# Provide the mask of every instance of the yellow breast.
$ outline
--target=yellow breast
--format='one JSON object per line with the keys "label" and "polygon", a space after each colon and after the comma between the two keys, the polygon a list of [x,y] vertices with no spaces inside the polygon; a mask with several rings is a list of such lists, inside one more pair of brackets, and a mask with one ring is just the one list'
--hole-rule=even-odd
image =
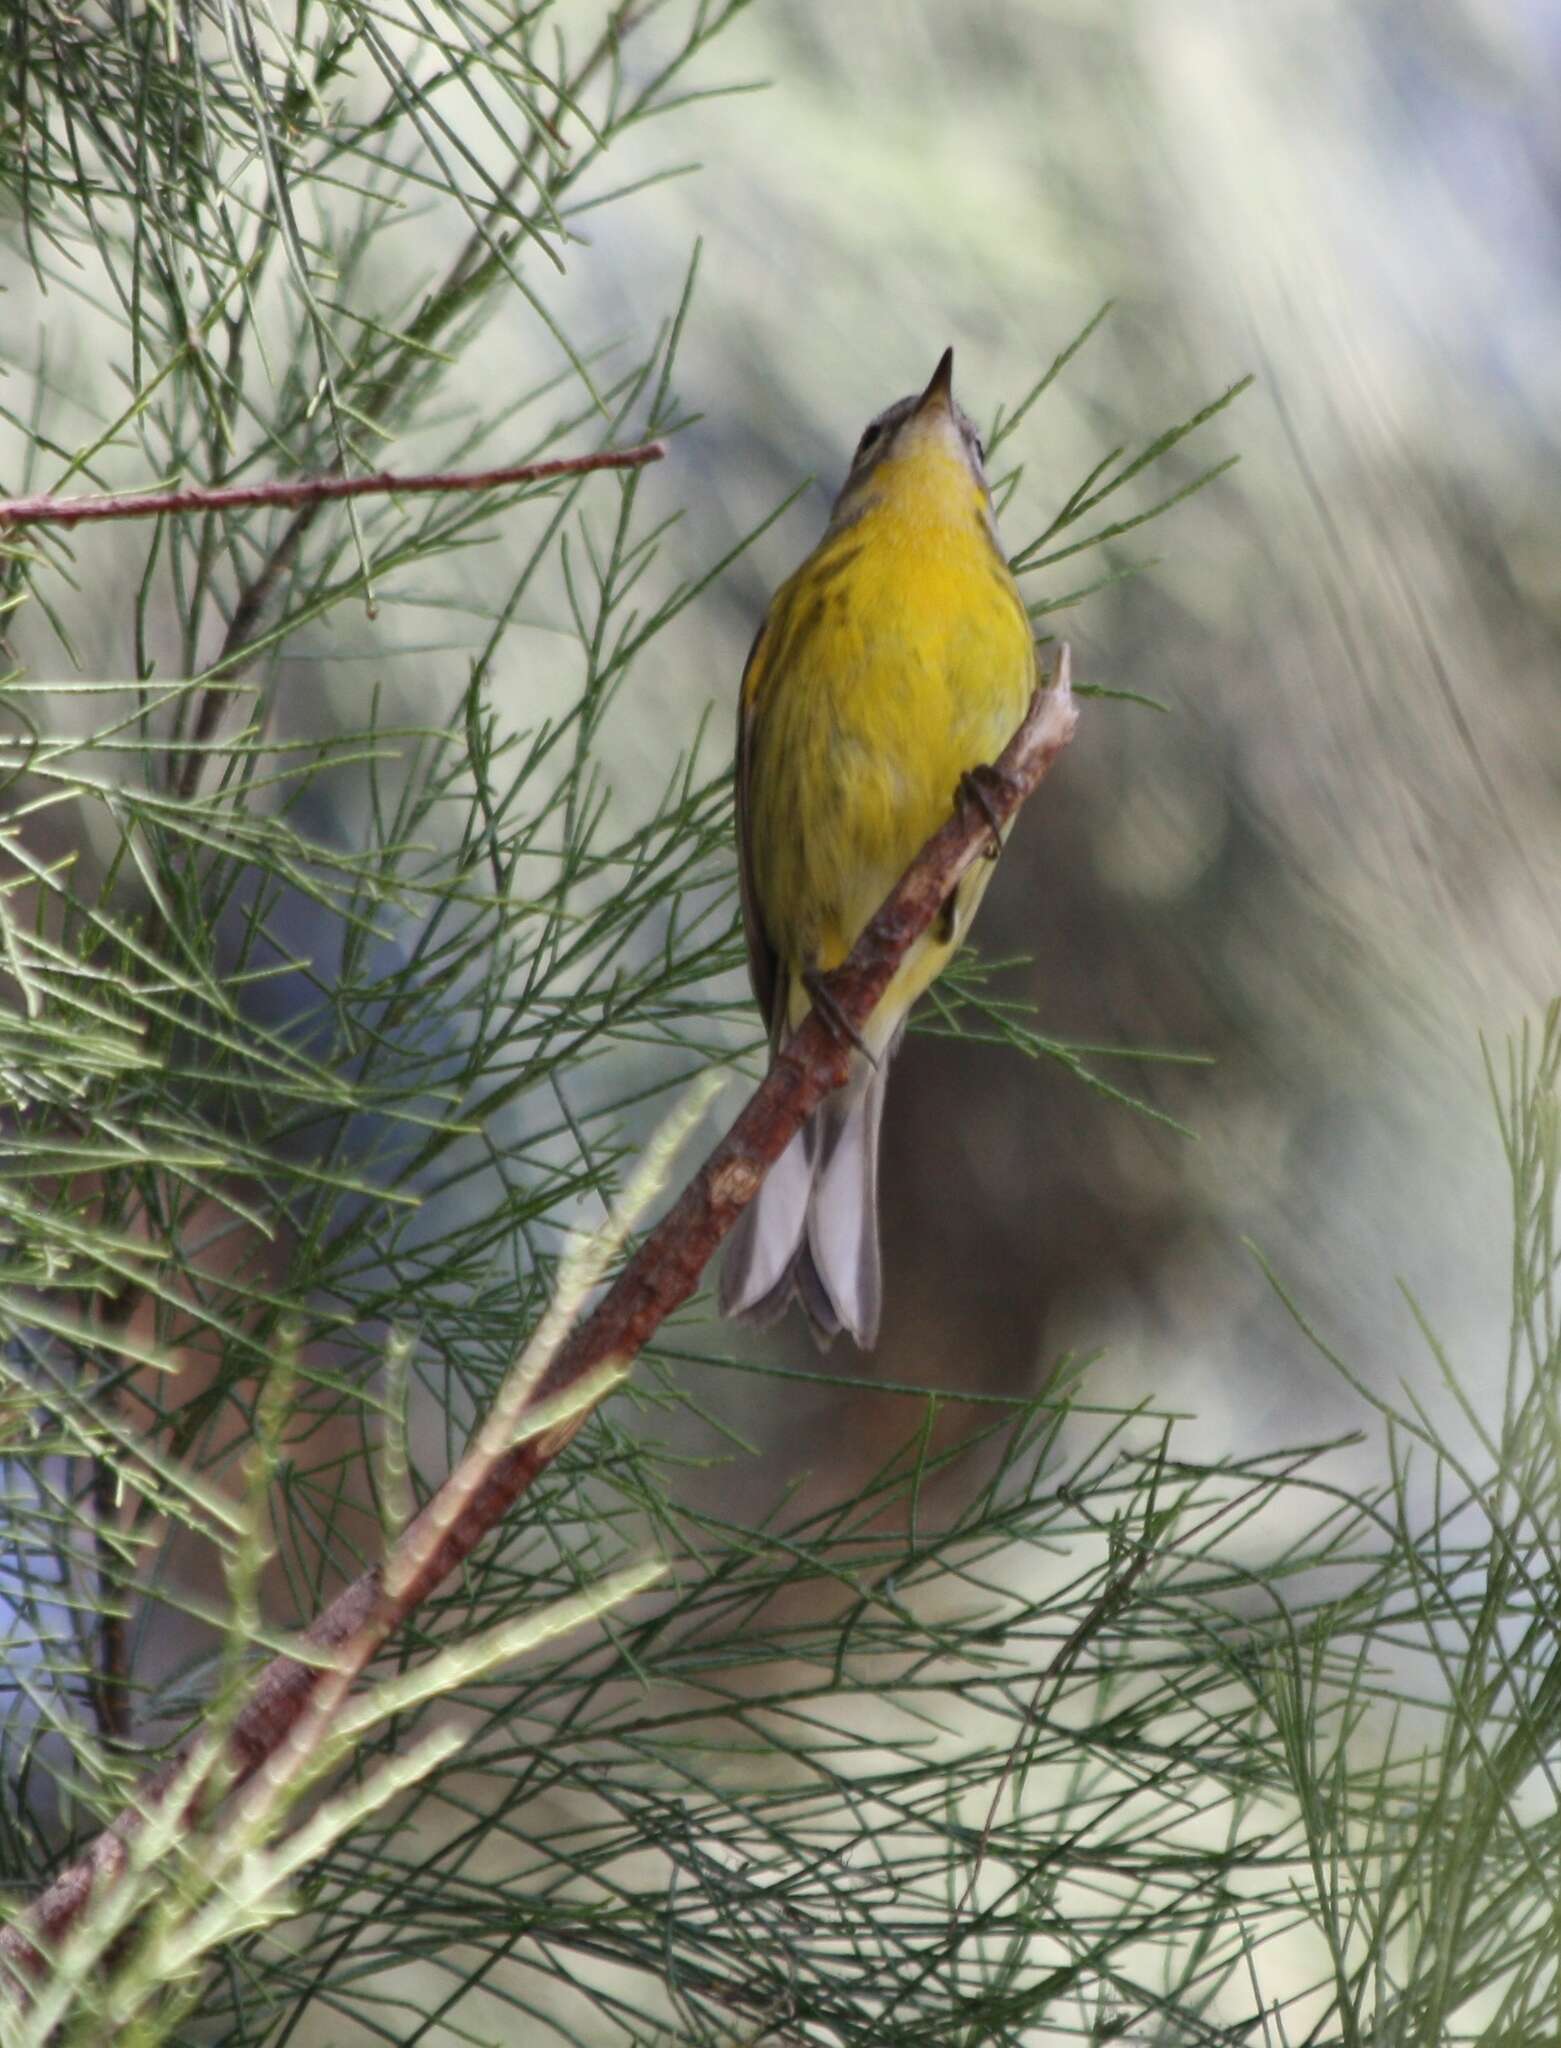
{"label": "yellow breast", "polygon": [[[837,965],[917,850],[950,813],[960,778],[973,766],[996,759],[1023,715],[1035,682],[1033,639],[1020,596],[990,531],[985,497],[964,465],[935,446],[879,466],[872,495],[859,513],[836,526],[774,598],[745,688],[751,752],[746,823],[756,904],[769,942],[790,974]],[[902,971],[899,1009],[934,977],[950,949],[933,941]]]}

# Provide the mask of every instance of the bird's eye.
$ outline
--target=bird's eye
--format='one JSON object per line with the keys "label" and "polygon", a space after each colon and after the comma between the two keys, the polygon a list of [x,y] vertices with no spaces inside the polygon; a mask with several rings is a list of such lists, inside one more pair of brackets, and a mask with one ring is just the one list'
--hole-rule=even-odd
{"label": "bird's eye", "polygon": [[974,438],[974,448],[978,463],[984,466],[985,460],[985,448],[981,437],[977,434]]}
{"label": "bird's eye", "polygon": [[857,459],[865,455],[881,437],[883,429],[880,422],[875,421],[865,429],[858,444]]}

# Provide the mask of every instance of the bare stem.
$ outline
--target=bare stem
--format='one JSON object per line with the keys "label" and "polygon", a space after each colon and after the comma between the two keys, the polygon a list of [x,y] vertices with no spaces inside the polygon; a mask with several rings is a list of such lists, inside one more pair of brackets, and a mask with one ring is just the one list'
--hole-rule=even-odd
{"label": "bare stem", "polygon": [[331,474],[245,486],[202,487],[72,498],[43,495],[0,501],[0,528],[36,525],[74,526],[78,523],[240,509],[311,506],[324,501],[374,495],[450,494],[488,490],[596,471],[642,467],[666,456],[665,444],[657,440],[625,450],[611,450],[480,471],[399,474],[388,472],[349,477]]}
{"label": "bare stem", "polygon": [[[566,1408],[567,1419],[494,1455],[483,1450],[481,1426],[465,1458],[399,1538],[386,1561],[352,1581],[315,1620],[304,1637],[322,1662],[277,1656],[260,1672],[229,1733],[229,1790],[247,1780],[281,1752],[310,1703],[334,1702],[409,1615],[466,1559],[567,1444],[595,1404],[675,1309],[694,1292],[704,1268],[806,1118],[847,1077],[849,1032],[860,1032],[912,944],[931,925],[966,869],[986,855],[993,827],[1007,824],[1073,736],[1077,720],[1065,645],[1051,686],[1037,691],[1024,721],[983,786],[985,806],[965,802],[922,849],[840,967],[825,980],[833,1023],[812,1010],[722,1140],[659,1224],[649,1232],[594,1312],[571,1332],[534,1383],[516,1430],[545,1403]],[[99,1887],[115,1881],[125,1865],[129,1840],[184,1770],[192,1743],[144,1781],[123,1813],[40,1897],[28,1918],[0,1931],[0,1966],[16,1990],[47,1964],[35,1943],[57,1946]]]}
{"label": "bare stem", "polygon": [[[117,1504],[116,1477],[110,1460],[101,1453],[93,1458],[91,1468],[91,1506],[96,1566],[96,1663],[89,1690],[100,1738],[106,1745],[127,1746],[131,1735],[128,1636],[113,1535]],[[99,1390],[98,1401],[111,1401],[112,1395]]]}

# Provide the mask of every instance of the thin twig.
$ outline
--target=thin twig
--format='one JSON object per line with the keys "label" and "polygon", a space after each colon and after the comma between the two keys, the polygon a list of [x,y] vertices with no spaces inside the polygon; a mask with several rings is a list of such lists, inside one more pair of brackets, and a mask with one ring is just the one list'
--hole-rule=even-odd
{"label": "thin twig", "polygon": [[[531,1389],[525,1411],[578,1402],[566,1418],[475,1469],[470,1453],[402,1534],[384,1564],[360,1574],[316,1619],[304,1636],[322,1663],[278,1655],[260,1673],[228,1736],[231,1790],[275,1758],[319,1693],[339,1694],[344,1673],[359,1673],[391,1635],[500,1523],[513,1504],[569,1442],[595,1403],[697,1285],[704,1268],[806,1118],[848,1075],[849,1042],[815,1010],[811,1012],[722,1140],[660,1223],[646,1236],[595,1311],[559,1346]],[[848,1029],[860,1032],[912,944],[931,925],[967,868],[986,857],[992,826],[983,808],[964,803],[923,848],[826,986],[833,1016]],[[47,1966],[36,1942],[56,1947],[99,1887],[117,1880],[142,1819],[161,1802],[189,1759],[190,1744],[141,1784],[125,1811],[42,1895],[27,1918],[0,1932],[0,1964],[14,1988]],[[1065,645],[1051,687],[1040,690],[984,791],[1000,826],[1008,822],[1073,736],[1077,720]],[[582,1401],[586,1383],[599,1377],[601,1385]]]}
{"label": "thin twig", "polygon": [[[125,1604],[123,1561],[115,1539],[120,1504],[114,1467],[106,1451],[99,1449],[91,1458],[90,1496],[95,1568],[96,1642],[88,1689],[99,1734],[106,1747],[128,1749],[132,1731],[130,1706],[128,1614]],[[97,1310],[95,1321],[103,1349],[94,1364],[98,1383],[93,1397],[100,1410],[112,1411],[119,1403],[113,1375],[120,1362],[119,1346],[135,1306],[135,1291],[127,1284]]]}
{"label": "thin twig", "polygon": [[75,526],[79,523],[261,507],[293,507],[371,495],[449,494],[494,489],[601,470],[638,468],[665,457],[666,444],[656,440],[624,450],[608,450],[480,471],[397,473],[386,472],[350,477],[331,474],[244,486],[192,487],[64,499],[45,494],[0,501],[0,528],[39,525]]}
{"label": "thin twig", "polygon": [[1061,1645],[1037,1679],[1028,1706],[994,1788],[954,1924],[958,1926],[968,1912],[995,1831],[999,1809],[1017,1767],[1021,1749],[1040,1721],[1042,1697],[1049,1691],[1056,1696],[1091,1640],[1118,1614],[1157,1555],[1154,1545],[1141,1541],[1127,1564],[1111,1576],[1097,1601]]}
{"label": "thin twig", "polygon": [[[90,1694],[99,1735],[106,1746],[127,1747],[131,1734],[127,1621],[120,1578],[120,1563],[113,1537],[117,1506],[117,1478],[109,1457],[101,1452],[94,1455],[91,1467],[91,1498],[96,1577],[96,1660],[90,1683]],[[96,1398],[101,1402],[112,1401],[113,1396],[100,1390]]]}

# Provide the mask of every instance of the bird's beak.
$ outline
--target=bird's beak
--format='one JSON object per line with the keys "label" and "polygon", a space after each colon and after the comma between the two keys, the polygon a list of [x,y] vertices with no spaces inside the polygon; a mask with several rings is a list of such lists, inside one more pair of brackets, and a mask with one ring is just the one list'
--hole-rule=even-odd
{"label": "bird's beak", "polygon": [[948,346],[944,352],[927,386],[917,402],[915,409],[917,415],[932,411],[950,412],[952,405],[953,348]]}

